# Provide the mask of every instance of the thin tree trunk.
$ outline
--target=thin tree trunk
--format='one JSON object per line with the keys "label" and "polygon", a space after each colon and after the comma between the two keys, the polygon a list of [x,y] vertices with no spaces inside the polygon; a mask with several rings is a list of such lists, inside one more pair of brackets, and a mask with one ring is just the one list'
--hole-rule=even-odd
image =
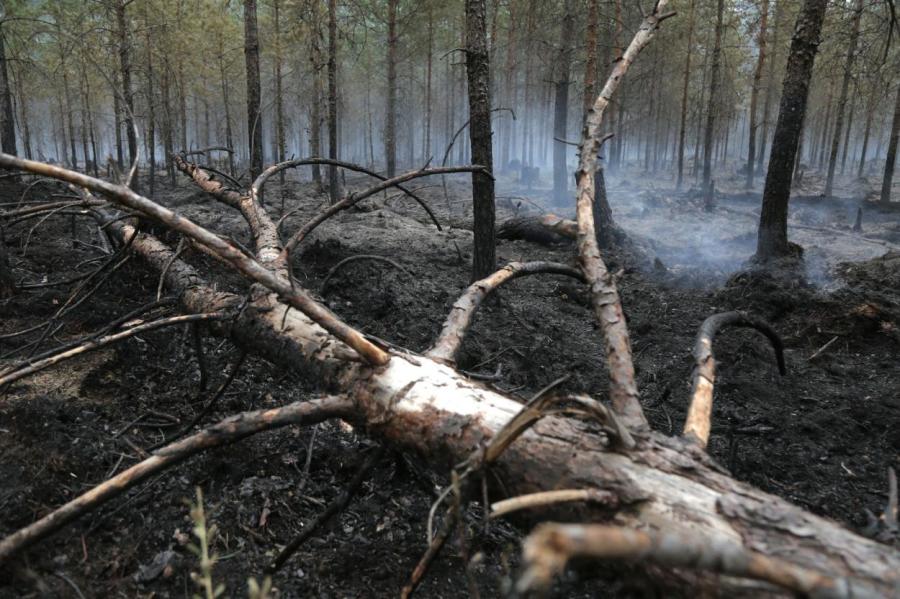
{"label": "thin tree trunk", "polygon": [[859,35],[861,17],[863,9],[863,0],[857,0],[853,18],[852,31],[847,50],[847,54],[841,90],[836,110],[836,119],[829,156],[825,190],[825,196],[832,196],[834,178],[844,119],[844,111],[847,99]]}
{"label": "thin tree trunk", "polygon": [[116,163],[121,171],[124,167],[124,152],[122,142],[122,111],[119,87],[119,78],[114,73],[113,77],[114,81],[113,94],[115,146],[116,150]]}
{"label": "thin tree trunk", "polygon": [[[329,159],[338,160],[337,110],[337,66],[336,57],[337,49],[336,16],[336,0],[329,0],[329,21],[328,25],[329,37],[328,62],[328,121],[329,143]],[[339,200],[340,191],[336,165],[329,165],[329,189],[330,200],[333,205]]]}
{"label": "thin tree trunk", "polygon": [[[134,123],[134,101],[131,80],[131,72],[129,34],[126,21],[126,8],[128,4],[125,0],[119,0],[116,4],[116,16],[120,70],[124,116],[125,133],[128,141],[129,161],[129,168],[135,164],[138,153],[137,139]],[[137,171],[132,181],[132,188],[139,189]]]}
{"label": "thin tree trunk", "polygon": [[149,23],[145,23],[146,29],[146,55],[147,77],[147,86],[146,90],[148,107],[147,128],[148,157],[149,163],[148,173],[149,181],[149,197],[153,199],[155,192],[155,175],[156,145],[154,88],[151,34],[151,28]]}
{"label": "thin tree trunk", "polygon": [[900,138],[900,86],[898,86],[895,103],[889,143],[886,157],[884,173],[881,192],[880,201],[885,204],[889,203],[891,198],[892,184],[896,163],[896,159],[898,144],[898,138]]}
{"label": "thin tree trunk", "polygon": [[757,63],[754,71],[749,112],[749,145],[748,150],[746,187],[750,190],[753,186],[755,174],[754,170],[756,153],[757,106],[760,86],[766,55],[767,27],[769,4],[769,0],[761,0],[760,17],[760,26],[758,36],[758,44],[759,50]]}
{"label": "thin tree trunk", "polygon": [[[515,34],[516,16],[514,0],[509,3],[509,17],[504,74],[504,92],[503,96],[508,108],[517,110],[517,87],[514,83]],[[503,170],[510,164],[516,120],[510,118],[506,118],[503,122],[500,163]]]}
{"label": "thin tree trunk", "polygon": [[[279,0],[273,0],[273,10],[275,37],[275,55],[274,59],[275,67],[275,100],[276,122],[276,136],[277,162],[282,162],[286,160],[286,145],[283,100],[282,55],[280,21]],[[283,188],[285,181],[285,170],[281,170],[279,174],[280,182]]]}
{"label": "thin tree trunk", "polygon": [[785,74],[778,118],[772,144],[772,150],[764,190],[758,237],[756,259],[764,262],[791,254],[787,236],[787,213],[794,162],[806,108],[815,55],[817,51],[828,0],[804,0],[795,28]]}
{"label": "thin tree trunk", "polygon": [[[620,165],[624,144],[623,136],[624,130],[623,111],[625,92],[623,87],[618,102],[610,102],[608,109],[608,117],[611,129],[618,132],[612,141],[613,145],[612,158],[610,162],[610,167],[614,172]],[[614,8],[614,28],[612,44],[613,48],[613,60],[616,65],[623,57],[622,34],[623,30],[622,11],[622,0],[613,0]]]}
{"label": "thin tree trunk", "polygon": [[687,49],[683,74],[682,96],[680,122],[678,138],[678,155],[677,178],[676,188],[680,189],[683,183],[684,158],[685,148],[685,138],[687,122],[687,115],[688,97],[691,69],[691,61],[693,54],[693,38],[695,19],[695,6],[696,0],[691,0],[688,19],[688,28]]}
{"label": "thin tree trunk", "polygon": [[12,86],[15,91],[16,101],[19,112],[19,117],[20,131],[23,143],[26,158],[33,159],[33,152],[30,127],[30,119],[27,107],[27,102],[21,65],[19,68],[13,68],[11,72],[14,80]]}
{"label": "thin tree trunk", "polygon": [[756,172],[762,172],[768,139],[768,135],[771,118],[771,107],[773,103],[777,81],[775,71],[779,47],[778,43],[782,10],[784,0],[772,0],[775,4],[774,21],[772,25],[772,51],[767,70],[767,83],[763,109],[762,130],[758,145],[756,160]]}
{"label": "thin tree trunk", "polygon": [[869,143],[872,122],[876,104],[877,106],[877,95],[873,89],[869,99],[869,101],[866,113],[866,120],[860,158],[857,175],[857,178],[863,178],[864,168],[866,163],[867,151]]}
{"label": "thin tree trunk", "polygon": [[853,128],[855,112],[859,93],[858,84],[854,81],[854,90],[851,96],[850,112],[849,113],[847,125],[844,136],[841,163],[841,176],[845,175],[846,166],[849,150],[851,132]]}
{"label": "thin tree trunk", "polygon": [[818,141],[813,149],[811,161],[815,162],[818,155],[818,166],[819,172],[825,168],[825,150],[829,132],[831,125],[831,119],[833,104],[834,79],[829,85],[829,89],[826,101],[826,108],[823,127],[822,128],[821,136],[818,137]]}
{"label": "thin tree trunk", "polygon": [[396,173],[396,92],[397,32],[397,10],[398,0],[388,0],[388,17],[387,60],[387,91],[384,137],[387,177],[393,177]]}
{"label": "thin tree trunk", "polygon": [[[427,41],[426,83],[425,98],[424,138],[422,156],[423,162],[427,161],[432,152],[431,132],[432,118],[432,74],[434,43],[434,33],[433,10],[430,4],[428,10]],[[368,111],[370,125],[370,133],[371,131],[371,112]],[[367,86],[367,111],[368,109],[369,91]]]}
{"label": "thin tree trunk", "polygon": [[[165,54],[163,54],[163,73],[161,82],[163,106],[163,141],[165,156],[165,164],[170,183],[174,187],[176,183],[175,176],[175,170],[173,161],[174,149],[173,122],[171,100],[171,72],[168,61]],[[226,119],[226,131],[230,128]],[[226,106],[227,108],[227,92],[225,95]],[[227,91],[227,88],[222,91]]]}
{"label": "thin tree trunk", "polygon": [[250,178],[255,179],[262,172],[263,162],[263,143],[262,139],[260,75],[259,56],[259,46],[257,20],[257,5],[256,0],[244,0],[244,48],[247,86],[247,105],[248,149],[250,156]]}
{"label": "thin tree trunk", "polygon": [[[470,141],[473,162],[493,172],[490,84],[490,63],[486,35],[486,13],[485,0],[466,0],[465,8],[466,24],[466,70],[468,81],[468,94],[470,121]],[[474,248],[473,252],[472,281],[480,280],[496,271],[494,186],[493,177],[485,172],[477,172],[472,174]]]}
{"label": "thin tree trunk", "polygon": [[585,44],[586,59],[585,64],[584,87],[582,101],[582,109],[583,121],[586,117],[588,112],[592,106],[595,99],[596,92],[595,87],[597,68],[599,4],[599,0],[589,0],[588,13],[588,19],[586,31]]}
{"label": "thin tree trunk", "polygon": [[[319,0],[311,0],[308,5],[310,15],[311,29],[309,37],[309,53],[312,70],[312,94],[310,116],[310,128],[309,137],[311,155],[318,157],[322,156],[321,143],[321,101],[323,96],[322,89],[322,71],[324,67],[322,56],[321,19],[319,4]],[[312,168],[313,180],[320,189],[322,188],[322,179],[320,166],[316,163]]]}
{"label": "thin tree trunk", "polygon": [[703,186],[705,202],[705,207],[710,210],[713,205],[713,189],[711,175],[714,133],[719,101],[719,87],[722,37],[724,26],[724,0],[717,0],[717,17],[715,31],[715,39],[712,57],[709,100],[707,106],[707,116],[704,137],[704,153]]}
{"label": "thin tree trunk", "polygon": [[0,147],[5,153],[16,155],[17,153],[15,130],[15,122],[12,98],[12,90],[9,77],[2,23],[0,23]]}
{"label": "thin tree trunk", "polygon": [[572,47],[575,23],[574,6],[573,0],[565,0],[564,13],[560,29],[559,47],[557,60],[554,70],[555,78],[555,97],[553,127],[553,184],[554,198],[557,204],[566,203],[569,178],[566,166],[567,145],[562,140],[567,138],[568,107],[572,54]]}

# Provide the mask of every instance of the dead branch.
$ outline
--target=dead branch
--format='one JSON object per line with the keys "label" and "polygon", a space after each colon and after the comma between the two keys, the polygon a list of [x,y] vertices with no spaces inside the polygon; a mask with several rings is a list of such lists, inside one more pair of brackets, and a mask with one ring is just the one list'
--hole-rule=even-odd
{"label": "dead branch", "polygon": [[577,194],[578,251],[583,273],[591,286],[592,304],[604,338],[610,383],[610,397],[613,408],[624,419],[625,426],[647,428],[647,421],[640,404],[636,383],[627,326],[615,282],[601,256],[596,236],[593,210],[596,166],[602,139],[600,129],[604,112],[621,81],[641,50],[649,44],[658,27],[668,0],[657,0],[654,9],[644,20],[625,52],[615,66],[585,120],[578,168],[576,172]]}
{"label": "dead branch", "polygon": [[527,263],[513,262],[489,276],[470,285],[463,294],[453,305],[440,334],[432,347],[426,354],[433,359],[453,364],[476,311],[486,297],[499,287],[507,282],[523,276],[538,274],[557,274],[572,277],[584,282],[584,276],[576,269],[559,263],[537,261]]}
{"label": "dead branch", "polygon": [[142,333],[164,327],[180,324],[223,319],[226,315],[219,313],[207,313],[166,318],[130,327],[120,332],[89,341],[72,349],[60,352],[46,358],[18,367],[11,372],[0,377],[0,389],[11,383],[64,361]]}
{"label": "dead branch", "polygon": [[249,195],[243,195],[236,191],[227,189],[219,182],[212,179],[207,172],[193,164],[185,162],[181,157],[175,156],[174,161],[177,168],[190,177],[202,189],[223,203],[239,210],[250,227],[257,259],[266,267],[273,269],[286,276],[285,264],[281,258],[281,245],[275,224],[271,219],[265,209],[260,205],[256,196],[252,191]]}
{"label": "dead branch", "polygon": [[137,464],[100,484],[26,527],[4,538],[0,543],[0,564],[5,563],[10,557],[42,539],[154,474],[175,465],[196,454],[209,449],[233,443],[252,435],[265,431],[290,425],[309,425],[333,418],[349,418],[353,416],[354,404],[349,398],[341,396],[328,396],[320,399],[295,402],[279,408],[247,412],[230,417],[213,426],[163,448]]}
{"label": "dead branch", "polygon": [[781,558],[773,559],[732,542],[704,538],[696,535],[678,534],[665,531],[639,531],[615,526],[544,523],[538,526],[523,543],[523,554],[526,570],[517,582],[519,592],[548,588],[554,577],[561,573],[570,559],[577,557],[624,560],[642,563],[650,562],[669,568],[685,568],[763,581],[805,597],[826,599],[858,599],[883,597],[880,592],[858,581],[819,573],[793,564]]}
{"label": "dead branch", "polygon": [[515,497],[496,502],[491,505],[490,518],[499,518],[518,511],[570,502],[591,502],[606,505],[614,504],[614,496],[608,492],[594,489],[567,489],[534,493]]}
{"label": "dead branch", "polygon": [[384,181],[359,193],[353,194],[334,204],[327,207],[296,232],[284,245],[283,254],[288,254],[313,230],[323,222],[335,214],[351,207],[361,201],[384,190],[413,179],[434,175],[467,172],[487,172],[485,167],[475,165],[467,166],[428,168],[406,173]]}
{"label": "dead branch", "polygon": [[364,482],[386,452],[384,446],[380,446],[371,452],[345,488],[334,501],[304,528],[302,532],[287,545],[279,554],[275,560],[268,568],[268,573],[273,573],[279,570],[284,564],[300,547],[304,542],[310,538],[325,524],[338,513],[344,510],[357,493]]}
{"label": "dead branch", "polygon": [[217,151],[222,151],[231,154],[235,153],[233,149],[225,146],[212,146],[210,147],[188,151],[182,151],[180,154],[183,156],[204,155],[210,152]]}
{"label": "dead branch", "polygon": [[[344,169],[362,173],[382,181],[387,181],[388,178],[376,172],[359,165],[339,160],[313,157],[304,159],[287,161],[269,167],[260,174],[251,186],[251,193],[261,194],[266,181],[274,175],[289,168],[294,168],[307,165],[330,165],[340,167]],[[404,186],[397,184],[396,188],[417,202],[427,213],[438,230],[443,230],[435,215],[428,205],[426,201]]]}
{"label": "dead branch", "polygon": [[707,318],[702,325],[696,339],[693,351],[695,366],[692,377],[692,387],[691,400],[686,419],[683,434],[697,442],[703,449],[707,445],[710,432],[715,374],[715,361],[711,346],[717,333],[726,327],[743,327],[752,328],[764,334],[770,341],[775,351],[779,370],[783,376],[786,372],[782,341],[777,333],[766,322],[742,312],[735,311],[713,315]]}
{"label": "dead branch", "polygon": [[343,259],[330,269],[322,283],[320,288],[323,293],[332,277],[342,268],[346,265],[352,262],[362,260],[371,260],[383,262],[388,264],[399,270],[410,277],[414,276],[409,271],[394,260],[382,256],[367,254],[360,254]]}
{"label": "dead branch", "polygon": [[242,274],[276,292],[286,302],[309,317],[327,331],[353,349],[371,364],[385,364],[390,358],[389,354],[370,342],[360,333],[340,320],[330,311],[310,297],[306,291],[246,255],[239,249],[208,230],[123,186],[96,179],[70,170],[38,162],[26,160],[0,153],[0,165],[23,168],[43,175],[55,177],[104,195],[114,202],[140,212],[197,241],[217,254]]}

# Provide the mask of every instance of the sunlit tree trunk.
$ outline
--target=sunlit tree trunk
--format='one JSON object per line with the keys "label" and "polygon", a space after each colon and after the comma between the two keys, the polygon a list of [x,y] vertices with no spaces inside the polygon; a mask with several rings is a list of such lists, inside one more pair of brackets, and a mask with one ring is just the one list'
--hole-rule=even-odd
{"label": "sunlit tree trunk", "polygon": [[255,179],[262,171],[263,159],[262,125],[261,121],[259,49],[256,0],[244,0],[244,47],[247,88],[247,106],[248,148],[250,156],[250,173],[251,179]]}
{"label": "sunlit tree trunk", "polygon": [[[490,64],[486,36],[486,17],[485,0],[466,0],[465,8],[466,22],[466,65],[470,122],[469,128],[472,157],[474,163],[493,171],[490,83]],[[492,176],[486,173],[477,172],[472,174],[474,249],[473,254],[472,281],[479,280],[496,271],[494,185]]]}
{"label": "sunlit tree trunk", "polygon": [[757,260],[765,262],[779,257],[791,255],[787,237],[787,214],[793,167],[806,108],[815,55],[817,51],[826,8],[827,0],[804,0],[795,28],[783,84],[783,90],[764,190],[756,256]]}
{"label": "sunlit tree trunk", "polygon": [[863,0],[857,0],[853,17],[852,32],[848,45],[841,90],[836,110],[836,117],[829,155],[825,191],[826,196],[832,196],[834,178],[838,155],[840,140],[842,132],[846,104],[860,30],[860,24],[863,7]]}
{"label": "sunlit tree trunk", "polygon": [[758,35],[758,57],[756,66],[754,71],[749,111],[749,145],[748,150],[746,188],[752,188],[754,181],[756,152],[757,108],[759,92],[766,55],[767,28],[769,0],[761,0],[760,15],[760,25]]}

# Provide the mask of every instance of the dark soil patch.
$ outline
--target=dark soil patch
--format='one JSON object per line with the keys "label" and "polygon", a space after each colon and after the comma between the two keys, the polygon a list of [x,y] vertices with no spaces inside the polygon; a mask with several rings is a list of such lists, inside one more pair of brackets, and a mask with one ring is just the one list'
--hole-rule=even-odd
{"label": "dark soil patch", "polygon": [[[806,287],[771,286],[738,277],[719,290],[689,285],[690,273],[646,274],[632,270],[629,256],[612,255],[612,270],[625,266],[620,287],[630,327],[638,377],[648,417],[656,428],[677,435],[686,412],[693,336],[703,319],[718,311],[745,308],[769,319],[786,341],[788,376],[780,377],[767,342],[751,331],[726,331],[717,343],[718,379],[710,452],[739,478],[858,529],[866,523],[865,510],[880,513],[886,500],[888,466],[900,467],[900,364],[898,360],[899,288],[882,284],[900,273],[892,261],[845,267],[846,289],[828,295]],[[183,543],[191,528],[185,501],[201,486],[210,518],[219,527],[217,579],[226,584],[229,596],[243,596],[248,577],[259,577],[275,553],[337,496],[373,446],[365,437],[337,422],[314,430],[290,428],[258,436],[226,449],[199,456],[135,489],[34,548],[0,575],[0,596],[74,596],[73,583],[87,596],[187,597],[194,589],[189,574],[198,564]],[[19,382],[0,396],[0,534],[11,532],[136,461],[136,447],[150,447],[174,429],[162,414],[188,422],[209,394],[200,392],[196,357],[187,330],[172,329],[143,336]],[[433,341],[453,301],[467,285],[471,234],[461,227],[439,233],[416,208],[397,198],[379,199],[323,225],[295,256],[296,277],[343,318],[373,335],[421,352]],[[430,472],[414,458],[388,453],[350,507],[304,547],[273,580],[284,597],[395,597],[424,549],[426,513],[448,472]],[[498,376],[495,387],[523,398],[565,373],[572,375],[564,387],[603,398],[606,382],[600,339],[583,286],[557,277],[532,277],[513,282],[482,307],[459,359],[462,370]],[[478,509],[472,509],[469,555],[482,554],[467,565],[459,546],[451,547],[429,572],[421,597],[462,597],[473,583],[484,597],[498,596],[515,572],[522,531],[502,523],[481,535]],[[69,243],[67,219],[35,231],[27,256],[19,251],[27,227],[8,231],[5,241],[20,281],[60,280],[88,270],[97,250]],[[157,276],[134,259],[117,271],[43,346],[88,332],[156,297]],[[207,422],[238,412],[316,396],[315,383],[251,358]],[[67,298],[71,286],[30,290],[0,305],[0,335],[41,323]],[[238,216],[186,189],[160,190],[159,195],[189,216],[248,243]],[[639,579],[595,580],[597,569],[575,569],[557,588],[558,597],[629,596],[650,592]],[[525,259],[573,262],[571,245],[544,247],[515,240],[498,246],[500,262]],[[287,209],[302,208],[283,228],[292,232],[325,200],[308,185],[288,182]],[[202,343],[213,389],[222,381],[238,352],[227,343],[206,337]],[[466,189],[451,184],[452,214],[448,214],[440,190],[424,191],[444,223],[467,224]],[[401,264],[412,276],[381,262],[355,262],[342,269],[322,291],[322,279],[341,259],[362,253],[383,255]],[[228,289],[245,289],[243,282],[200,255],[185,256]],[[0,341],[4,355],[36,339],[28,335]],[[838,339],[815,361],[808,357],[834,337]],[[90,245],[94,232],[81,224],[79,238]],[[275,182],[266,194],[275,206],[281,202]],[[19,197],[6,188],[3,201]]]}

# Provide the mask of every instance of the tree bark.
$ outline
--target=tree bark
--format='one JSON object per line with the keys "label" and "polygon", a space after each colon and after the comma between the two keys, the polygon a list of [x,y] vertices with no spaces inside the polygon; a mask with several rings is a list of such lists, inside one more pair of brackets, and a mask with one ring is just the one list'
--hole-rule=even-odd
{"label": "tree bark", "polygon": [[[117,0],[115,7],[117,28],[119,61],[121,82],[121,90],[124,114],[123,122],[128,143],[129,159],[129,168],[136,163],[138,152],[137,140],[134,122],[134,101],[131,77],[131,62],[129,36],[129,30],[127,24],[126,8],[129,3],[125,0]],[[131,184],[133,188],[139,189],[137,170]]]}
{"label": "tree bark", "polygon": [[4,153],[17,155],[14,112],[13,112],[12,89],[10,82],[6,54],[5,42],[2,23],[0,21],[0,147]]}
{"label": "tree bark", "polygon": [[827,198],[832,195],[834,179],[844,120],[844,116],[849,88],[860,30],[860,25],[863,8],[863,0],[857,0],[852,21],[852,31],[848,45],[841,90],[836,110],[836,118],[829,156],[825,190],[824,193]]}
{"label": "tree bark", "polygon": [[885,167],[880,197],[880,201],[885,204],[889,203],[891,198],[892,184],[895,169],[898,144],[898,138],[900,138],[900,87],[899,85],[896,94],[890,137],[885,163]]}
{"label": "tree bark", "polygon": [[[321,101],[323,96],[322,89],[322,71],[325,67],[322,55],[322,41],[320,36],[321,26],[321,20],[318,0],[311,0],[308,5],[310,23],[309,52],[312,74],[312,93],[310,113],[309,138],[311,154],[316,157],[322,156],[321,141]],[[313,181],[321,188],[322,184],[321,168],[316,163],[312,168]]]}
{"label": "tree bark", "polygon": [[586,30],[585,45],[586,59],[585,64],[584,87],[582,101],[582,120],[584,120],[593,103],[596,93],[595,94],[597,67],[599,5],[599,0],[589,0],[588,5],[588,20]]}
{"label": "tree bark", "polygon": [[866,121],[865,125],[860,158],[857,175],[857,178],[862,178],[864,173],[864,168],[866,163],[867,153],[871,131],[872,122],[878,97],[876,90],[872,89],[866,112]]}
{"label": "tree bark", "polygon": [[717,16],[715,30],[715,38],[712,57],[709,97],[707,108],[707,115],[704,136],[704,142],[703,189],[705,206],[708,210],[712,207],[714,199],[711,175],[714,135],[716,120],[719,104],[720,71],[722,38],[724,26],[724,0],[717,0]]}
{"label": "tree bark", "polygon": [[560,31],[558,54],[554,69],[555,81],[555,95],[553,129],[554,134],[553,149],[553,190],[555,202],[560,205],[567,201],[569,177],[566,166],[567,146],[564,141],[567,135],[568,111],[568,105],[572,56],[573,51],[572,47],[575,21],[573,0],[566,0]]}
{"label": "tree bark", "polygon": [[677,179],[676,188],[681,189],[683,182],[683,177],[685,146],[685,139],[687,123],[688,92],[689,88],[691,69],[691,60],[694,52],[692,46],[695,21],[695,8],[696,0],[691,0],[688,19],[688,30],[687,47],[683,77],[680,123],[678,138],[678,150]]}
{"label": "tree bark", "polygon": [[746,168],[747,172],[746,187],[750,190],[753,186],[755,173],[754,169],[756,157],[756,130],[758,126],[757,119],[757,106],[762,73],[765,66],[767,33],[767,27],[769,4],[769,0],[761,0],[760,17],[760,23],[758,35],[758,57],[756,66],[754,71],[749,111],[749,139],[748,156]]}
{"label": "tree bark", "polygon": [[783,0],[772,0],[775,4],[774,20],[772,26],[772,51],[768,67],[766,92],[763,109],[762,130],[756,157],[756,172],[762,172],[768,139],[768,134],[771,117],[771,107],[775,94],[776,81],[775,70],[779,46],[779,37],[781,16],[783,12]]}
{"label": "tree bark", "polygon": [[0,300],[8,299],[16,294],[16,288],[15,279],[9,265],[6,247],[0,238]]}
{"label": "tree bark", "polygon": [[[468,81],[468,96],[470,119],[469,129],[472,158],[474,163],[486,167],[489,171],[493,171],[490,82],[490,63],[486,37],[486,13],[485,0],[466,0],[465,8],[466,24],[466,70]],[[479,172],[472,174],[474,248],[473,252],[472,281],[480,280],[496,270],[495,232],[494,180],[490,174]]]}
{"label": "tree bark", "polygon": [[[276,146],[277,151],[276,156],[277,162],[284,162],[286,157],[285,120],[284,116],[283,97],[282,56],[282,44],[280,22],[280,0],[273,0],[273,15],[275,34],[275,55],[274,59],[275,77]],[[285,185],[284,170],[279,174],[281,186]]]}
{"label": "tree bark", "polygon": [[244,0],[244,47],[247,89],[247,103],[248,147],[250,158],[250,175],[252,180],[258,177],[263,168],[263,144],[262,137],[260,76],[259,55],[259,46],[257,20],[257,5],[256,0]]}
{"label": "tree bark", "polygon": [[397,10],[398,0],[388,0],[388,25],[387,48],[387,83],[386,106],[384,137],[387,177],[393,177],[396,173],[396,96],[397,30]]}
{"label": "tree bark", "polygon": [[757,245],[756,259],[763,262],[791,255],[787,237],[787,213],[794,163],[806,109],[810,84],[815,56],[818,48],[827,0],[804,0],[795,27],[783,85],[783,89],[764,190]]}
{"label": "tree bark", "polygon": [[[329,0],[328,24],[329,38],[328,61],[328,124],[329,146],[329,159],[338,160],[337,109],[337,64],[336,60],[337,48],[336,15],[336,0]],[[336,166],[332,164],[328,167],[329,171],[329,196],[332,204],[337,203],[341,195]]]}
{"label": "tree bark", "polygon": [[155,181],[156,139],[155,122],[154,81],[152,51],[151,36],[151,28],[149,22],[145,22],[146,31],[146,35],[145,39],[146,45],[147,86],[146,90],[148,111],[147,122],[147,134],[148,158],[149,198],[153,199],[155,192]]}

